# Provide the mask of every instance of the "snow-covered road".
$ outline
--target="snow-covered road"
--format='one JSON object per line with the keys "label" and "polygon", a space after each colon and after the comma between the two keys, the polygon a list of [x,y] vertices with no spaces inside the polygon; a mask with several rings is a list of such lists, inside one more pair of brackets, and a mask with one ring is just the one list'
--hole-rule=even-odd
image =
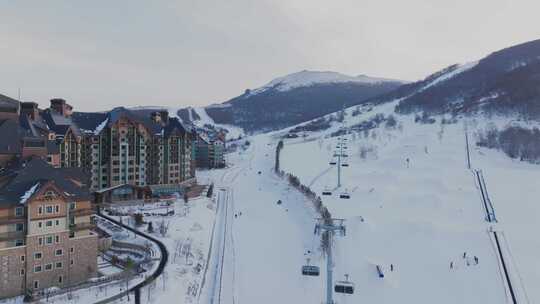
{"label": "snow-covered road", "polygon": [[[274,174],[271,169],[273,165],[275,144],[267,136],[258,136],[251,139],[251,147],[246,151],[230,155],[229,159],[233,166],[227,169],[203,172],[200,178],[208,178],[216,183],[216,189],[225,189],[217,194],[221,205],[218,218],[224,219],[227,212],[229,221],[216,220],[215,238],[220,234],[224,241],[223,273],[221,282],[221,300],[213,302],[208,298],[201,297],[201,303],[309,303],[319,303],[323,297],[324,277],[316,278],[301,277],[300,268],[307,257],[307,251],[311,252],[311,262],[317,264],[322,262],[318,249],[319,239],[313,233],[316,215],[308,201],[303,196]],[[216,259],[217,254],[215,249],[212,254],[212,259]],[[210,270],[206,279],[213,280]],[[220,241],[213,240],[217,248]],[[281,205],[276,204],[278,200],[282,201]],[[219,274],[213,278],[219,280]]]}

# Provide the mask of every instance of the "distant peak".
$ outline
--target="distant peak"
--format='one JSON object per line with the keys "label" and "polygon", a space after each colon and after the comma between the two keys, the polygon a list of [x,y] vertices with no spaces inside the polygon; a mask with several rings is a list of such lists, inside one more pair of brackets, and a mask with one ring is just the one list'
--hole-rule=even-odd
{"label": "distant peak", "polygon": [[386,82],[404,82],[402,81],[382,78],[372,77],[365,75],[352,76],[332,71],[317,71],[303,70],[294,73],[279,77],[271,81],[262,87],[252,90],[247,91],[247,96],[257,95],[270,89],[274,89],[283,92],[302,87],[306,87],[318,84],[343,83],[376,84]]}

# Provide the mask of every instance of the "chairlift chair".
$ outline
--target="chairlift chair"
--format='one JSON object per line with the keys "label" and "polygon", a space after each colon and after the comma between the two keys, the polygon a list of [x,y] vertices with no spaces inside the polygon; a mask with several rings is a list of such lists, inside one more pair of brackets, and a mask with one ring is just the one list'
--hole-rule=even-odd
{"label": "chairlift chair", "polygon": [[318,266],[310,265],[310,260],[308,257],[306,265],[303,265],[302,268],[302,275],[307,276],[319,276],[320,272],[319,268]]}
{"label": "chairlift chair", "polygon": [[343,162],[341,165],[344,167],[349,167],[349,164],[347,162]]}
{"label": "chairlift chair", "polygon": [[327,187],[326,186],[322,192],[322,195],[332,195],[332,194],[331,190]]}
{"label": "chairlift chair", "polygon": [[342,199],[350,199],[350,194],[346,191],[345,191],[341,193],[339,197]]}
{"label": "chairlift chair", "polygon": [[337,293],[349,294],[353,294],[354,292],[354,283],[349,281],[348,279],[348,275],[345,275],[345,280],[343,281],[338,281],[335,283],[334,290]]}
{"label": "chairlift chair", "polygon": [[302,275],[307,276],[319,276],[320,272],[319,267],[317,266],[309,265],[305,265],[303,266],[302,267]]}

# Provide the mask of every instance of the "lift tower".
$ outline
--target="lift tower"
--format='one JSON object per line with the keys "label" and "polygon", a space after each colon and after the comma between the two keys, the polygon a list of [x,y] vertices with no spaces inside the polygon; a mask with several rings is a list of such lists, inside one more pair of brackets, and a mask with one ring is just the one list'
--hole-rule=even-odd
{"label": "lift tower", "polygon": [[314,233],[318,235],[326,235],[328,243],[326,248],[327,266],[327,281],[326,302],[323,304],[335,304],[333,300],[333,269],[332,250],[332,246],[333,236],[336,231],[340,236],[345,236],[346,232],[346,228],[343,223],[345,219],[338,219],[332,218],[326,219],[322,218],[318,218]]}

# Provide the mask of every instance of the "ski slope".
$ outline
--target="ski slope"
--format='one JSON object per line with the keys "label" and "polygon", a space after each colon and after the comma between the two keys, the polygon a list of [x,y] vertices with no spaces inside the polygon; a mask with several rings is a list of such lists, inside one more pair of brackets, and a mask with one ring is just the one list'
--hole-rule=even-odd
{"label": "ski slope", "polygon": [[[246,151],[229,155],[230,168],[221,170],[204,171],[200,173],[198,178],[202,181],[214,181],[217,187],[227,187],[230,196],[227,203],[231,205],[229,210],[238,216],[233,218],[231,236],[225,245],[229,247],[225,250],[223,279],[224,285],[220,301],[208,301],[199,303],[317,303],[322,299],[323,285],[320,279],[307,280],[300,275],[300,267],[305,261],[307,251],[316,252],[320,241],[312,234],[316,215],[308,201],[272,172],[274,144],[272,139],[264,135],[251,138],[251,147]],[[309,255],[314,263],[322,263],[320,254]],[[277,200],[282,200],[282,204],[278,205]]]}
{"label": "ski slope", "polygon": [[[442,125],[438,123],[430,125],[415,124],[412,116],[397,116],[402,127],[390,130],[380,126],[366,137],[361,133],[354,136],[348,134],[350,167],[342,169],[343,187],[334,190],[332,197],[324,196],[323,201],[334,217],[346,219],[348,235],[336,241],[335,277],[340,280],[347,272],[355,283],[357,291],[353,296],[336,296],[337,303],[395,303],[400,302],[433,303],[511,303],[489,229],[502,230],[509,246],[505,257],[512,266],[510,271],[512,283],[518,293],[519,303],[535,303],[540,301],[540,295],[536,287],[540,281],[540,267],[536,258],[540,253],[540,243],[532,231],[538,231],[540,208],[535,199],[540,195],[537,185],[540,173],[537,166],[511,161],[501,153],[472,148],[472,166],[483,170],[490,196],[495,206],[499,224],[486,223],[481,199],[472,172],[467,170],[463,124]],[[325,138],[334,128],[325,132],[309,134],[305,139],[286,140],[281,159],[282,169],[299,177],[301,181],[320,194],[325,187],[336,188],[337,170],[328,164],[337,141],[336,138]],[[393,106],[389,104],[378,107],[370,113],[356,117],[348,116],[348,125],[370,117],[378,111],[389,114]],[[361,146],[369,146],[377,150],[361,160],[359,151]],[[340,199],[339,194],[346,189],[352,195],[350,200]],[[381,265],[385,274],[384,280],[377,276],[376,265]],[[475,265],[474,256],[478,257],[479,263]],[[390,263],[395,267],[394,271],[390,271]]]}

